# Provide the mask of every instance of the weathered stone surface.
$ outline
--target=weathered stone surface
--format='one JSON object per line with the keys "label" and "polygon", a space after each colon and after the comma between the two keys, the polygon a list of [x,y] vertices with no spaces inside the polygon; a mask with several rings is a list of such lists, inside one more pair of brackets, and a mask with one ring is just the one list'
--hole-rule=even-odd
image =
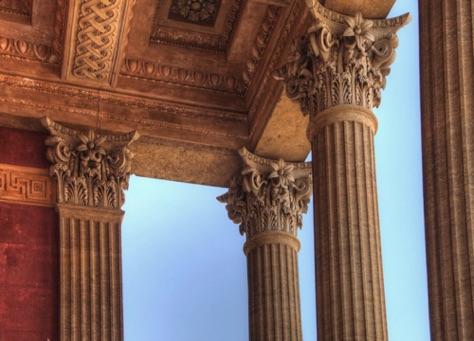
{"label": "weathered stone surface", "polygon": [[[271,158],[280,157],[289,162],[301,162],[305,160],[308,155],[311,148],[309,141],[302,132],[304,132],[308,125],[309,119],[301,115],[298,105],[283,95],[275,108],[257,145],[255,150],[256,154],[266,158]],[[287,142],[291,140],[291,145]]]}
{"label": "weathered stone surface", "polygon": [[474,42],[473,31],[474,23],[472,1],[422,0],[420,4],[420,26],[421,82],[423,169],[425,213],[426,243],[431,331],[431,337],[433,341],[452,340],[474,340],[474,260],[473,255],[474,215],[474,54],[473,50]]}
{"label": "weathered stone surface", "polygon": [[121,224],[124,212],[116,209],[108,209],[67,204],[57,204],[60,220],[60,298],[61,302],[60,313],[60,340],[81,341],[86,340],[119,341],[123,340],[123,314],[122,291],[121,258]]}

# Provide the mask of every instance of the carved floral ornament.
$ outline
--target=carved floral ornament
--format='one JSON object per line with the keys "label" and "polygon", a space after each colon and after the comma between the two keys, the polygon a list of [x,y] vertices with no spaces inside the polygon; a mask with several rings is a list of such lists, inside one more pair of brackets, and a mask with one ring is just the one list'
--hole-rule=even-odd
{"label": "carved floral ornament", "polygon": [[240,225],[240,234],[246,234],[248,239],[257,234],[274,231],[285,232],[296,236],[298,227],[302,228],[302,213],[306,213],[312,192],[312,184],[311,163],[287,163],[282,160],[276,161],[259,157],[242,148],[239,152],[244,162],[244,166],[240,176],[232,179],[228,192],[216,199],[222,203],[226,203],[229,218],[235,223]]}
{"label": "carved floral ornament", "polygon": [[170,16],[175,19],[178,17],[182,20],[197,23],[208,24],[212,26],[215,20],[217,13],[219,5],[220,0],[173,0],[172,5],[170,9]]}
{"label": "carved floral ornament", "polygon": [[360,13],[353,17],[342,15],[324,8],[317,0],[306,0],[315,19],[305,35],[295,40],[291,56],[287,64],[274,72],[275,78],[285,80],[284,85],[288,98],[298,102],[304,115],[314,115],[330,107],[347,104],[361,106],[371,110],[381,104],[381,89],[385,89],[386,81],[385,77],[390,73],[390,66],[396,58],[395,50],[398,45],[397,31],[411,20],[410,14],[406,14],[395,18],[382,20],[365,20]]}
{"label": "carved floral ornament", "polygon": [[51,176],[56,179],[58,192],[58,203],[69,203],[88,206],[117,209],[121,207],[125,200],[124,190],[128,189],[128,184],[131,168],[131,161],[133,154],[129,148],[130,144],[140,137],[136,131],[127,134],[99,136],[91,129],[88,133],[84,133],[64,127],[44,116],[42,122],[52,135],[45,141],[48,147],[47,158],[53,164],[50,168]]}

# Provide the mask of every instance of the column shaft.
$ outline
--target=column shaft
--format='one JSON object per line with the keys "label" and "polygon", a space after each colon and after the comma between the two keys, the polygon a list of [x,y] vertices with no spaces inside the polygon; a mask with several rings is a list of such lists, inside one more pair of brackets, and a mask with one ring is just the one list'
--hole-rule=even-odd
{"label": "column shaft", "polygon": [[432,340],[474,340],[474,134],[474,61],[473,20],[474,6],[471,0],[421,0],[420,5],[420,38],[422,101],[422,131],[425,219],[431,334]]}
{"label": "column shaft", "polygon": [[123,340],[122,313],[121,282],[121,222],[124,212],[103,209],[82,207],[65,204],[58,204],[60,219],[60,274],[61,286],[60,293],[61,309],[60,313],[61,325],[61,340],[81,341],[92,340]]}
{"label": "column shaft", "polygon": [[101,135],[91,130],[87,133],[77,131],[64,127],[45,117],[42,122],[52,135],[45,141],[48,147],[47,156],[52,165],[50,171],[57,184],[57,205],[60,221],[60,341],[123,341],[122,295],[121,274],[121,224],[124,213],[120,208],[125,200],[124,190],[128,188],[128,183],[133,155],[128,146],[139,137],[136,132],[117,135]]}
{"label": "column shaft", "polygon": [[233,222],[240,224],[240,232],[246,234],[247,238],[244,248],[247,259],[249,306],[249,341],[302,341],[298,267],[298,254],[300,244],[297,238],[297,229],[302,227],[302,213],[306,212],[312,190],[311,163],[286,163],[282,159],[278,161],[261,158],[242,148],[239,152],[243,159],[244,165],[241,176],[232,180],[228,192],[217,199],[225,204],[230,218]]}
{"label": "column shaft", "polygon": [[[247,253],[249,301],[249,311],[250,341],[259,341],[288,340],[297,341],[302,340],[298,267],[298,251],[293,244],[269,242],[254,248]],[[272,239],[271,232],[269,236],[262,236]],[[295,237],[295,244],[299,244]]]}
{"label": "column shaft", "polygon": [[320,113],[313,141],[313,162],[314,186],[316,271],[318,334],[319,340],[388,340],[386,320],[378,211],[374,154],[374,135],[376,127],[376,119],[370,111],[359,107],[340,106],[332,108]]}

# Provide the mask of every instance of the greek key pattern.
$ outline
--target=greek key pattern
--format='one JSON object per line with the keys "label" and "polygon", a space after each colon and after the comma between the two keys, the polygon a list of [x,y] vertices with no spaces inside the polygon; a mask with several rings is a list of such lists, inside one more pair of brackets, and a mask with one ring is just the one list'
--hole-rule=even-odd
{"label": "greek key pattern", "polygon": [[108,80],[110,76],[114,53],[117,46],[117,40],[119,21],[119,12],[122,2],[121,0],[82,0],[80,5],[75,56],[74,60],[73,73],[76,77],[97,80]]}
{"label": "greek key pattern", "polygon": [[49,172],[47,169],[41,169],[19,166],[3,164],[0,164],[0,201],[52,207],[55,205],[55,197]]}

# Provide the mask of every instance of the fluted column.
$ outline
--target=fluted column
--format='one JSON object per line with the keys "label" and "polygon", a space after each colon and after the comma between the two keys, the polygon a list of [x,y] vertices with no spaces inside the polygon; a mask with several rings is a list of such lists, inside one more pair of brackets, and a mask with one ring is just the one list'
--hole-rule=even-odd
{"label": "fluted column", "polygon": [[474,340],[474,36],[474,6],[472,0],[420,0],[420,27],[422,134],[425,216],[426,243],[431,331],[431,337],[433,341],[456,340]]}
{"label": "fluted column", "polygon": [[316,194],[314,203],[315,209],[315,228],[317,279],[318,333],[323,340],[388,340],[387,331],[383,279],[374,156],[374,136],[377,125],[376,118],[369,110],[354,106],[332,107],[320,113],[321,120],[314,125],[313,146],[313,168]]}
{"label": "fluted column", "polygon": [[308,138],[312,144],[315,224],[316,288],[318,329],[318,340],[371,340],[375,341],[388,340],[384,292],[374,155],[374,138],[377,128],[377,120],[371,110],[381,102],[381,91],[385,86],[385,77],[390,71],[389,67],[395,58],[395,49],[399,43],[395,32],[410,20],[409,15],[383,20],[366,20],[359,13],[354,17],[338,14],[325,8],[316,0],[307,0],[316,21],[295,44],[295,53],[290,62],[274,73],[276,77],[285,80],[286,94],[292,99],[299,102],[303,114],[310,116]]}
{"label": "fluted column", "polygon": [[310,163],[289,163],[264,159],[252,154],[245,149],[241,149],[240,153],[245,164],[241,177],[233,179],[228,193],[218,197],[219,201],[227,204],[229,218],[240,225],[241,234],[246,234],[247,240],[243,249],[247,256],[248,272],[250,341],[295,341],[302,340],[298,268],[298,254],[300,244],[297,238],[297,229],[303,227],[301,214],[306,212],[312,191]]}
{"label": "fluted column", "polygon": [[139,135],[134,132],[128,134],[99,136],[92,131],[86,134],[64,127],[44,117],[42,121],[51,134],[46,143],[48,147],[48,159],[52,162],[51,173],[57,184],[57,208],[60,219],[60,341],[119,341],[123,339],[121,256],[121,224],[124,213],[120,208],[124,202],[124,191],[128,186],[132,154],[128,147]]}

